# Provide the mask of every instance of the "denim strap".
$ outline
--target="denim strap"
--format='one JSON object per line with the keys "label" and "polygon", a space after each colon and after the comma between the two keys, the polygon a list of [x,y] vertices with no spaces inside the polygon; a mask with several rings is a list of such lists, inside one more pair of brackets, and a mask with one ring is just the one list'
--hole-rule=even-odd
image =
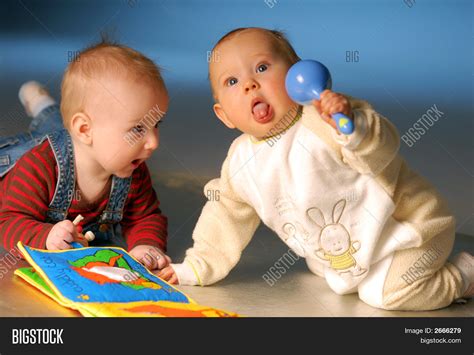
{"label": "denim strap", "polygon": [[47,215],[48,219],[58,222],[66,219],[68,210],[72,201],[75,187],[75,166],[74,155],[71,137],[65,129],[64,129],[53,132],[47,136],[55,156],[58,168],[58,176],[55,193],[50,203]]}
{"label": "denim strap", "polygon": [[[72,200],[75,187],[75,165],[74,152],[71,138],[67,130],[63,129],[52,133],[47,136],[49,140],[57,162],[58,168],[58,178],[54,195],[49,207],[47,214],[48,219],[57,223],[58,222],[66,219]],[[97,222],[101,224],[115,224],[120,222],[123,217],[123,210],[126,199],[128,195],[132,179],[132,177],[122,178],[112,175],[112,184],[108,202],[106,207]]]}
{"label": "denim strap", "polygon": [[126,199],[131,185],[132,177],[126,178],[120,178],[114,175],[113,174],[111,191],[107,205],[99,219],[99,223],[117,223],[121,221],[123,217],[123,210]]}

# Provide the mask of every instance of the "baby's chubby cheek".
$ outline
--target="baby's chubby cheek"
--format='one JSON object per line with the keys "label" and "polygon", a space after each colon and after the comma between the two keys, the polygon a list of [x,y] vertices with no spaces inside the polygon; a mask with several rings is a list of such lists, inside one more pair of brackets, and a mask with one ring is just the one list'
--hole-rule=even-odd
{"label": "baby's chubby cheek", "polygon": [[293,117],[295,114],[295,109],[298,105],[294,102],[291,99],[288,95],[284,86],[277,91],[275,91],[276,94],[273,99],[271,99],[275,111],[280,117],[292,115]]}

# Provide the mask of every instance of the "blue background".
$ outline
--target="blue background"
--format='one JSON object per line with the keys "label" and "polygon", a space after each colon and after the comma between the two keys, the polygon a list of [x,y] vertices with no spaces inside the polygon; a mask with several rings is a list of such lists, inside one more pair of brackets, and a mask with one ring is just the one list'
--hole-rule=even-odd
{"label": "blue background", "polygon": [[[334,90],[367,100],[381,113],[390,119],[403,135],[433,104],[444,114],[413,147],[401,143],[401,153],[413,168],[428,178],[446,197],[458,220],[458,232],[474,235],[473,208],[473,86],[472,1],[426,1],[418,0],[352,1],[260,0],[228,1],[206,0],[197,1],[145,0],[113,1],[46,1],[22,0],[2,2],[0,6],[0,113],[0,135],[9,135],[27,128],[29,120],[24,114],[17,100],[17,91],[24,81],[33,79],[44,82],[58,100],[61,76],[71,54],[98,40],[100,31],[105,31],[121,42],[143,52],[161,65],[171,96],[170,109],[161,130],[161,146],[149,163],[165,214],[170,217],[170,237],[178,236],[190,244],[190,234],[204,202],[202,187],[209,178],[217,176],[230,143],[238,133],[227,129],[214,117],[207,75],[207,53],[221,36],[236,27],[255,26],[284,30],[300,57],[316,59],[326,64],[332,72]],[[347,51],[358,51],[358,62],[346,60]]]}

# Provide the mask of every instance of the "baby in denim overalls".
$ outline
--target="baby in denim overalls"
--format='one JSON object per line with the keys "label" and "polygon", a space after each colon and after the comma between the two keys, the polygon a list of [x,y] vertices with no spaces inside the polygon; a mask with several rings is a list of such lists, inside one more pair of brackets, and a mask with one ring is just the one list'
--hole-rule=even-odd
{"label": "baby in denim overalls", "polygon": [[[166,255],[167,219],[162,214],[145,162],[158,147],[159,139],[158,125],[168,107],[168,94],[158,68],[152,61],[137,51],[121,45],[102,42],[83,51],[68,65],[62,83],[60,108],[42,86],[35,82],[26,83],[21,88],[19,96],[27,112],[33,119],[28,132],[9,137],[0,138],[0,232],[5,250],[13,249],[18,241],[31,246],[53,250],[69,249],[73,241],[86,243],[82,233],[93,232],[96,238],[90,245],[117,245],[127,248],[133,256],[151,270],[164,268],[172,260]],[[77,227],[71,221],[80,214],[86,216],[83,225]]]}

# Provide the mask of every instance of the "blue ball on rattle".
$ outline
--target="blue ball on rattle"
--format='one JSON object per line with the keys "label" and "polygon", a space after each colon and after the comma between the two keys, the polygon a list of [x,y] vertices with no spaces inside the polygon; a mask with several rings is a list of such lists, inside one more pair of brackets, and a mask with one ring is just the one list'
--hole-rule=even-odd
{"label": "blue ball on rattle", "polygon": [[[286,76],[285,84],[288,94],[292,100],[302,105],[308,105],[315,99],[319,100],[322,92],[327,89],[331,89],[332,81],[328,68],[318,61],[312,60],[301,60],[293,65],[289,70]],[[354,127],[352,120],[341,113],[336,113],[332,115],[340,132],[347,135],[353,133]]]}

